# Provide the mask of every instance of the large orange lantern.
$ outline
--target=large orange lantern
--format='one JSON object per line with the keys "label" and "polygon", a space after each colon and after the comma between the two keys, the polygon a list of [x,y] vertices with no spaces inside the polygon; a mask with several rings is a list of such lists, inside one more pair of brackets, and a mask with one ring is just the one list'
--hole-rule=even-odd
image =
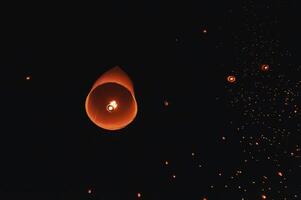
{"label": "large orange lantern", "polygon": [[119,67],[114,67],[100,76],[94,84],[86,99],[85,106],[87,114],[91,121],[101,128],[109,130],[116,130],[121,129],[125,127],[133,121],[136,116],[138,108],[134,93],[134,90],[132,82],[127,74]]}

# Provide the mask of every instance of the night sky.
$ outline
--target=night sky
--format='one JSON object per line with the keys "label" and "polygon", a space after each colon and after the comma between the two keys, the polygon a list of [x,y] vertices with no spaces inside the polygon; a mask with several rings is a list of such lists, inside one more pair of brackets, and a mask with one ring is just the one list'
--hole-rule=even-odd
{"label": "night sky", "polygon": [[[206,0],[195,3],[172,4],[168,7],[152,2],[129,3],[113,1],[109,4],[91,5],[74,4],[24,5],[4,7],[1,16],[0,70],[1,112],[0,147],[0,199],[76,200],[224,200],[296,200],[301,198],[301,66],[300,29],[301,7],[297,0],[233,0],[227,1]],[[138,113],[134,121],[123,129],[112,131],[105,130],[95,125],[88,117],[85,108],[85,100],[94,83],[102,74],[116,66],[121,67],[133,81],[138,108]],[[176,37],[175,53],[170,41],[175,27]]]}

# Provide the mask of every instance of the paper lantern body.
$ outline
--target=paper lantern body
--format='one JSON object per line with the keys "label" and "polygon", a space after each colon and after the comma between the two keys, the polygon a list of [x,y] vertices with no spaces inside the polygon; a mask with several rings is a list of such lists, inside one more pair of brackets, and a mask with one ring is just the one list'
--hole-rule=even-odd
{"label": "paper lantern body", "polygon": [[109,130],[116,130],[121,129],[125,127],[133,121],[136,116],[138,108],[137,107],[137,103],[135,98],[133,85],[130,79],[126,73],[119,67],[115,67],[100,76],[93,86],[86,99],[85,105],[87,114],[91,121],[101,128]]}

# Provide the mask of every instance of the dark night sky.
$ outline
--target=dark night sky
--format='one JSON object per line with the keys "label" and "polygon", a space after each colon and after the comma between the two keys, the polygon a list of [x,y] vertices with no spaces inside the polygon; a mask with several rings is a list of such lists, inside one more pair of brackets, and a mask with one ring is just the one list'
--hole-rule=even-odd
{"label": "dark night sky", "polygon": [[[39,5],[39,10],[29,5],[9,8],[1,16],[1,26],[0,69],[1,113],[2,119],[0,139],[0,199],[80,200],[169,199],[205,200],[301,199],[301,134],[301,103],[300,24],[300,6],[296,0],[255,1],[250,0],[221,2],[213,0],[174,6],[178,9],[152,3],[113,3],[109,5]],[[94,125],[87,116],[84,105],[86,97],[96,79],[103,73],[118,64],[132,79],[138,104],[138,114],[134,122],[125,128],[114,132],[104,130]],[[170,41],[174,26],[176,34],[175,54]],[[270,69],[266,72],[260,71],[261,64],[267,64]],[[226,82],[229,75],[237,77],[235,83]],[[164,101],[168,101],[170,106],[164,106]]]}

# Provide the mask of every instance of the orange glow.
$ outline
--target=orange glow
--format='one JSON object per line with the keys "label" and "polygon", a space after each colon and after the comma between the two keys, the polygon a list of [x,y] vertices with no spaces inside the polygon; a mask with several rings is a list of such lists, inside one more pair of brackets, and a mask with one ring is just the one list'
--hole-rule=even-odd
{"label": "orange glow", "polygon": [[263,194],[262,197],[262,199],[267,199],[267,196]]}
{"label": "orange glow", "polygon": [[116,108],[117,110],[118,105],[116,101],[114,99],[113,101],[109,101],[111,102],[107,105],[107,111],[109,112],[113,112]]}
{"label": "orange glow", "polygon": [[133,121],[136,116],[138,108],[134,92],[133,85],[130,79],[126,73],[122,69],[118,67],[114,67],[99,77],[94,84],[86,99],[85,106],[87,114],[91,121],[101,128],[109,130],[117,130],[121,129],[125,127]]}
{"label": "orange glow", "polygon": [[232,75],[231,75],[227,77],[227,81],[230,83],[232,83],[236,82],[236,77]]}
{"label": "orange glow", "polygon": [[270,68],[268,64],[262,64],[261,67],[261,71],[265,72],[269,71]]}

